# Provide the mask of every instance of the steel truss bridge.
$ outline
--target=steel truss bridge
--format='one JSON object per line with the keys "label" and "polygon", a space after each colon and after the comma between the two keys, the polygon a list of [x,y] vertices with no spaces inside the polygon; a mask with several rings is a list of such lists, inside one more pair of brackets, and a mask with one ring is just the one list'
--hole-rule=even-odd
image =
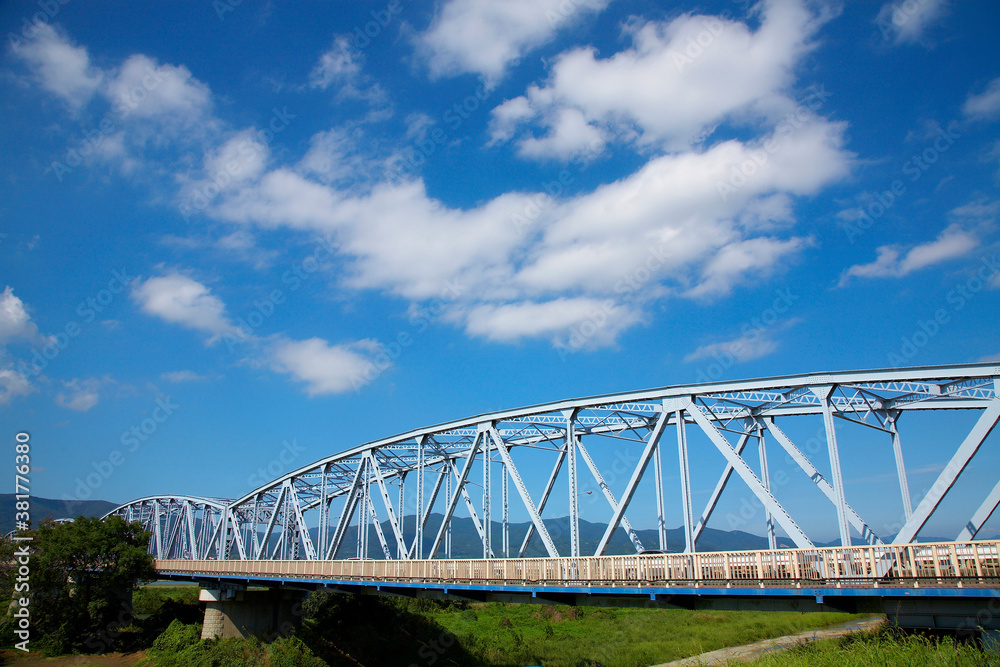
{"label": "steel truss bridge", "polygon": [[[152,533],[149,548],[162,572],[219,579],[297,580],[410,584],[445,590],[457,582],[506,590],[509,586],[548,585],[617,586],[635,592],[642,582],[683,583],[693,591],[712,581],[725,589],[781,584],[800,590],[820,585],[837,590],[893,584],[929,591],[928,584],[997,595],[997,542],[973,542],[1000,502],[1000,469],[993,469],[989,483],[969,482],[967,469],[1000,417],[1000,366],[977,364],[813,374],[671,387],[569,400],[486,414],[419,429],[346,449],[286,474],[236,499],[164,495],[135,499],[108,514],[140,522]],[[759,524],[768,537],[768,551],[702,554],[697,544],[725,492],[730,487],[759,505]],[[887,533],[866,519],[846,494],[842,463],[893,479],[884,489],[884,507],[898,507],[901,521]],[[919,534],[950,492],[975,500],[964,522],[952,526],[953,543],[916,546]],[[927,448],[927,437],[946,464],[921,498],[912,498],[903,453],[911,438]],[[473,525],[482,548],[481,560],[452,560],[452,523],[460,514]],[[815,523],[817,499],[839,536],[839,548],[820,549],[795,517]],[[767,456],[776,449],[800,476],[798,484],[775,484]],[[695,505],[692,479],[714,469],[715,485],[700,513]],[[581,517],[603,528],[592,555],[581,553]],[[626,535],[637,555],[652,550],[682,553],[629,556],[606,556],[614,536]],[[511,541],[510,506],[531,520],[522,539]],[[629,513],[656,518],[652,541],[645,544]],[[684,543],[667,545],[667,523],[680,510]],[[666,481],[679,487],[679,505],[667,502]],[[525,558],[532,543],[542,546],[547,559]],[[367,560],[374,550],[385,560]],[[796,549],[780,550],[779,539]]]}

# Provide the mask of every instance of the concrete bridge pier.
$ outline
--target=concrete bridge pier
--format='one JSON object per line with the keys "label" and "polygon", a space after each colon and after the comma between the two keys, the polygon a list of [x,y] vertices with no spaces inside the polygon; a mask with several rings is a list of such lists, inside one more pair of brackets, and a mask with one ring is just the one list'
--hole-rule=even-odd
{"label": "concrete bridge pier", "polygon": [[264,590],[247,590],[245,585],[225,585],[217,588],[202,588],[198,599],[206,603],[202,639],[256,636],[265,641],[271,641],[279,637],[288,635],[302,624],[302,604],[309,592],[300,590],[275,588]]}

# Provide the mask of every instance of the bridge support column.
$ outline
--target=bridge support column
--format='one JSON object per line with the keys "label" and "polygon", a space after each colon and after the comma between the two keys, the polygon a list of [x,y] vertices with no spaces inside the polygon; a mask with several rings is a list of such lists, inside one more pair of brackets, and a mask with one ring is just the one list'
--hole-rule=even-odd
{"label": "bridge support column", "polygon": [[206,606],[201,639],[257,636],[266,642],[287,635],[301,624],[302,614],[302,603],[307,595],[306,591],[275,589],[249,591],[237,586],[225,586],[214,589],[202,589],[199,598]]}

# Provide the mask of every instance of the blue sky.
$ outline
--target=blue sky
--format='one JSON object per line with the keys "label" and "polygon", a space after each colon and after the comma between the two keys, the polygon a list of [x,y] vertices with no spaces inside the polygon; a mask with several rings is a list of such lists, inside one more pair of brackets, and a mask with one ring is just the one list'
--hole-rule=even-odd
{"label": "blue sky", "polygon": [[[67,494],[122,501],[157,491],[235,497],[252,489],[259,469],[289,469],[361,442],[452,418],[556,399],[714,379],[738,379],[809,371],[957,363],[997,359],[1000,60],[995,38],[1000,9],[996,3],[919,0],[883,4],[811,1],[659,3],[642,0],[461,0],[328,3],[92,3],[45,1],[2,4],[0,263],[0,416],[5,439],[21,429],[33,433],[33,493],[58,498]],[[930,483],[949,455],[916,442],[913,488]],[[848,491],[877,504],[878,490],[860,469]],[[113,458],[110,473],[94,486],[80,483]]]}

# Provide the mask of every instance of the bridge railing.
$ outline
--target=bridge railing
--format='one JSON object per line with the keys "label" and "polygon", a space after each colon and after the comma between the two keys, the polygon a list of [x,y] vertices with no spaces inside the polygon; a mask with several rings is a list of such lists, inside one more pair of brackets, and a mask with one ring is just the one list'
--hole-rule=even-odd
{"label": "bridge railing", "polygon": [[224,561],[156,560],[157,571],[216,577],[309,579],[324,580],[483,583],[526,585],[672,584],[701,585],[705,584],[798,586],[826,582],[837,586],[866,585],[1000,585],[1000,541],[869,546],[679,554],[658,554],[565,558],[429,560],[295,560]]}

